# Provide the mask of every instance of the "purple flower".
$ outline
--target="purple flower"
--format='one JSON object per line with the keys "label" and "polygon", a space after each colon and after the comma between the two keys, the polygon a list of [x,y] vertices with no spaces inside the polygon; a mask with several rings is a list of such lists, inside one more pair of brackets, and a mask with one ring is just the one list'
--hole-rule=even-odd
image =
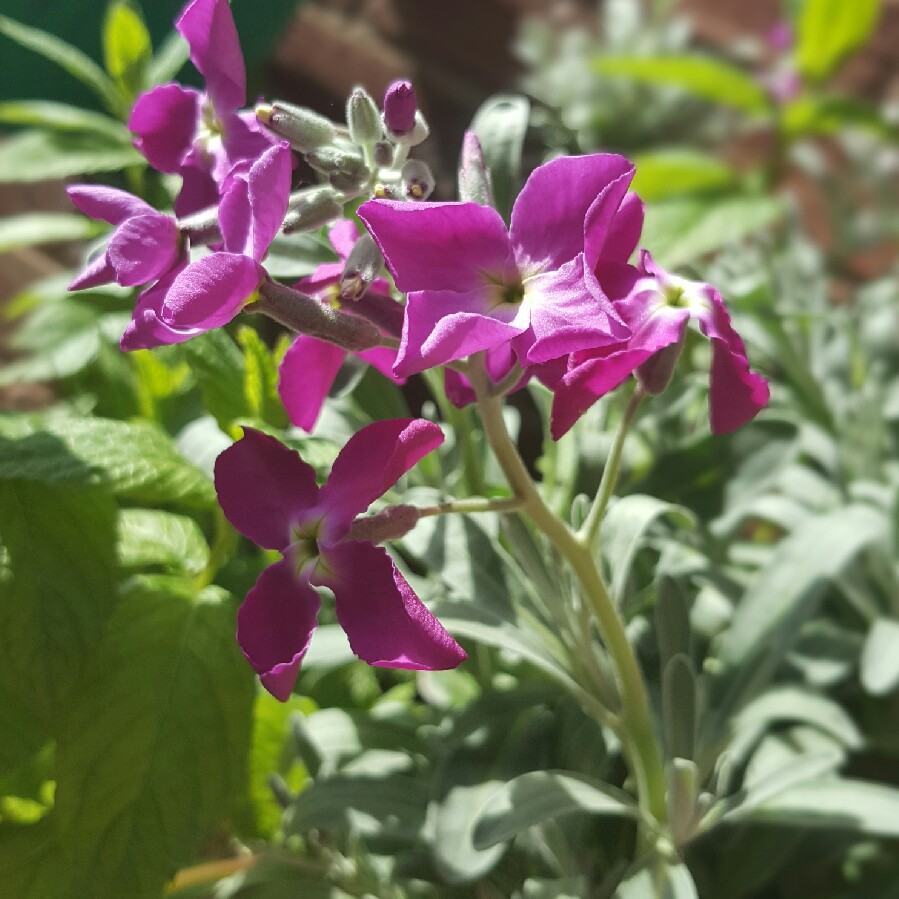
{"label": "purple flower", "polygon": [[521,366],[544,362],[583,348],[600,346],[624,338],[628,332],[608,301],[586,283],[585,264],[607,238],[633,174],[633,165],[619,155],[604,154],[556,159],[534,170],[514,205],[509,232],[496,210],[473,203],[407,203],[375,199],[360,206],[359,215],[380,247],[399,289],[409,294],[403,334],[395,371],[404,376],[510,342]]}
{"label": "purple flower", "polygon": [[389,132],[395,135],[403,135],[411,131],[415,124],[415,117],[417,110],[417,99],[412,84],[405,80],[399,80],[392,83],[388,88],[385,94],[383,109],[384,124]]}
{"label": "purple flower", "polygon": [[769,391],[766,379],[750,370],[743,342],[731,325],[729,315],[719,293],[708,284],[684,279],[657,266],[646,250],[641,252],[639,266],[599,267],[598,273],[608,295],[621,298],[614,302],[616,311],[632,330],[632,338],[619,344],[573,354],[568,371],[556,388],[552,412],[551,431],[555,440],[563,435],[594,402],[624,381],[634,370],[644,365],[643,376],[650,380],[660,374],[652,370],[654,366],[666,367],[674,361],[659,355],[681,344],[690,318],[696,319],[702,332],[712,342],[712,362],[710,372],[709,410],[711,430],[718,435],[733,431],[752,419],[768,403]]}
{"label": "purple flower", "polygon": [[[338,371],[346,358],[347,351],[335,345],[308,335],[299,335],[287,350],[279,369],[278,391],[291,423],[308,432],[312,431]],[[345,263],[358,237],[356,226],[352,221],[343,220],[330,227],[329,238],[341,261],[319,265],[313,274],[296,282],[296,289],[331,305],[340,305],[339,286]],[[342,304],[345,311],[365,313],[372,319],[383,318],[382,329],[399,333],[403,310],[391,297],[388,282],[378,277],[358,300]],[[394,375],[392,369],[396,359],[396,351],[386,347],[377,347],[354,354],[400,385],[406,381]]]}
{"label": "purple flower", "polygon": [[123,286],[135,286],[156,280],[177,267],[184,259],[183,239],[174,218],[158,212],[142,200],[126,192],[105,186],[73,185],[67,188],[68,196],[76,207],[90,217],[108,222],[116,226],[104,254],[93,261],[69,284],[69,290],[79,290],[114,281]]}
{"label": "purple flower", "polygon": [[203,257],[183,268],[159,296],[152,312],[164,325],[185,333],[192,330],[194,334],[224,325],[246,305],[267,275],[261,264],[271,242],[281,227],[288,204],[292,159],[288,143],[282,143],[266,150],[247,172],[233,178],[219,206],[219,226],[222,236],[223,250]]}
{"label": "purple flower", "polygon": [[314,470],[295,453],[268,435],[246,428],[244,437],[220,455],[215,466],[216,490],[226,516],[236,529],[264,548],[281,551],[283,558],[263,571],[239,611],[237,636],[243,652],[269,692],[283,702],[289,697],[317,621],[321,601],[314,587],[327,587],[334,592],[338,621],[347,633],[353,652],[371,665],[408,669],[439,670],[456,667],[467,655],[416,596],[383,547],[347,539],[353,520],[444,439],[439,427],[424,420],[401,419],[376,422],[355,434],[341,451],[324,486],[317,487]]}
{"label": "purple flower", "polygon": [[191,60],[206,79],[206,94],[174,83],[159,86],[139,97],[130,116],[129,127],[136,135],[135,145],[158,171],[183,175],[183,186],[175,205],[177,214],[185,215],[214,204],[226,187],[228,177],[236,166],[247,166],[271,145],[272,139],[257,126],[255,117],[237,113],[246,100],[245,69],[237,33],[228,0],[192,0],[175,25],[189,45]]}

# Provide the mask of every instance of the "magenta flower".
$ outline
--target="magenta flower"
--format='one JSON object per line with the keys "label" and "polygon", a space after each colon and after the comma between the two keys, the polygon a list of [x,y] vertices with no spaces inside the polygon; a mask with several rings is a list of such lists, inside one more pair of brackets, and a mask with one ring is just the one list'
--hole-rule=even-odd
{"label": "magenta flower", "polygon": [[417,109],[417,100],[413,86],[409,81],[400,80],[392,83],[388,88],[385,94],[383,110],[384,125],[390,134],[401,135],[406,134],[414,129]]}
{"label": "magenta flower", "polygon": [[183,268],[159,295],[152,311],[164,325],[184,333],[197,333],[221,326],[231,320],[252,297],[267,275],[261,264],[271,242],[281,227],[288,204],[292,159],[288,143],[281,143],[266,150],[247,172],[233,178],[219,206],[219,226],[222,236],[223,250],[203,257]]}
{"label": "magenta flower", "polygon": [[718,435],[733,431],[753,418],[769,401],[768,381],[750,370],[743,342],[730,323],[730,317],[719,293],[708,284],[685,279],[666,271],[654,263],[650,254],[643,250],[638,268],[609,266],[598,271],[607,294],[619,297],[614,303],[616,311],[632,330],[632,337],[616,346],[609,346],[574,354],[568,371],[556,388],[550,429],[555,440],[563,435],[596,400],[618,386],[638,367],[643,366],[644,376],[650,379],[653,364],[664,365],[659,354],[681,343],[690,319],[696,319],[702,332],[712,342],[712,362],[710,372],[709,411],[711,430]]}
{"label": "magenta flower", "polygon": [[282,702],[289,697],[316,624],[321,599],[314,587],[327,587],[334,593],[337,617],[357,656],[374,666],[408,669],[441,670],[456,667],[467,656],[415,594],[382,546],[347,539],[353,520],[444,439],[439,427],[424,420],[401,419],[375,422],[354,435],[338,455],[325,486],[317,487],[314,470],[292,451],[271,437],[248,428],[242,438],[218,457],[215,468],[216,491],[226,516],[235,528],[262,547],[282,552],[283,558],[263,571],[239,610],[237,636],[241,648],[268,691]]}
{"label": "magenta flower", "polygon": [[179,215],[189,214],[216,203],[226,187],[228,177],[236,166],[247,166],[271,145],[272,139],[258,127],[254,116],[238,114],[246,100],[245,69],[237,33],[228,0],[194,0],[186,8],[175,26],[189,44],[191,60],[206,80],[206,94],[172,83],[159,86],[139,97],[130,116],[129,129],[137,135],[135,145],[158,171],[183,175],[183,186],[174,207]]}
{"label": "magenta flower", "polygon": [[[312,431],[336,376],[347,355],[346,349],[308,335],[299,335],[287,350],[279,369],[278,391],[291,423],[308,432]],[[296,282],[295,289],[329,304],[340,305],[339,285],[346,261],[358,237],[356,226],[351,220],[341,220],[329,229],[329,238],[341,261],[319,265],[313,274]],[[359,299],[343,304],[344,311],[364,313],[388,332],[400,332],[403,308],[392,299],[387,281],[378,277]],[[375,347],[355,354],[399,385],[406,381],[394,375],[392,369],[396,359],[396,351],[386,347]]]}
{"label": "magenta flower", "polygon": [[409,293],[404,328],[395,371],[404,376],[509,342],[522,367],[548,361],[580,349],[605,345],[627,337],[627,330],[606,298],[588,284],[585,266],[607,240],[633,174],[633,165],[619,155],[603,154],[555,159],[534,171],[514,204],[509,232],[496,210],[473,203],[408,203],[374,199],[360,206],[359,215],[378,244],[400,290]]}
{"label": "magenta flower", "polygon": [[67,188],[68,196],[76,207],[91,218],[102,220],[116,226],[104,253],[88,265],[69,285],[69,290],[79,290],[114,281],[123,286],[134,286],[154,281],[177,267],[184,257],[183,239],[174,218],[158,212],[142,200],[126,192],[105,186],[73,185]]}

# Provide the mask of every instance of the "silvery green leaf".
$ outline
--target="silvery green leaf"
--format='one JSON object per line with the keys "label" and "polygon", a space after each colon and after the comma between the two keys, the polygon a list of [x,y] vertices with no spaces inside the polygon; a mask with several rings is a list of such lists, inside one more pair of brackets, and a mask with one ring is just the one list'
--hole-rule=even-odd
{"label": "silvery green leaf", "polygon": [[880,618],[874,622],[868,633],[861,656],[861,679],[863,687],[871,694],[877,696],[891,693],[899,683],[899,622],[886,618]]}
{"label": "silvery green leaf", "polygon": [[666,748],[670,758],[692,759],[694,753],[698,720],[699,692],[698,680],[689,657],[682,654],[675,654],[668,662],[663,672],[662,685],[662,706]]}

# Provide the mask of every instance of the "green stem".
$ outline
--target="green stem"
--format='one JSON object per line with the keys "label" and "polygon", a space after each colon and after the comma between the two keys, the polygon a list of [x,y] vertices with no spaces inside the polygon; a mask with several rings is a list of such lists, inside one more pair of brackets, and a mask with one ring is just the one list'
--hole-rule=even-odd
{"label": "green stem", "polygon": [[622,452],[626,437],[633,422],[640,404],[645,395],[639,383],[630,398],[616,432],[604,470],[598,490],[588,515],[577,535],[578,540],[589,548],[593,545],[599,532],[606,509],[617,484]]}
{"label": "green stem", "polygon": [[469,495],[482,496],[486,491],[482,475],[481,461],[474,443],[470,418],[467,409],[459,409],[448,400],[443,385],[443,374],[441,370],[429,369],[423,375],[442,417],[452,428],[462,455],[464,483]]}
{"label": "green stem", "polygon": [[420,517],[425,517],[456,513],[473,513],[490,511],[507,512],[514,511],[521,508],[522,502],[519,498],[513,497],[490,499],[478,497],[445,502],[426,507],[417,507]]}
{"label": "green stem", "polygon": [[521,501],[521,512],[527,514],[573,568],[594,614],[600,635],[616,668],[623,705],[621,716],[628,756],[634,769],[641,807],[662,824],[667,818],[663,759],[655,734],[648,695],[638,662],[621,621],[596,567],[591,550],[543,501],[507,431],[503,417],[501,399],[490,395],[490,383],[481,359],[475,358],[469,368],[469,377],[478,398],[477,402],[486,437],[514,493]]}

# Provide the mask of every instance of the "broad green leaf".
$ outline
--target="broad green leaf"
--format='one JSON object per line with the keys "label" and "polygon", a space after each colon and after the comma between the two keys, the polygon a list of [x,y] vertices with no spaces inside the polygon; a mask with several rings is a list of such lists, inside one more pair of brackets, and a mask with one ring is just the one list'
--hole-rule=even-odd
{"label": "broad green leaf", "polygon": [[224,329],[215,329],[202,334],[183,344],[179,349],[192,369],[201,393],[205,407],[215,418],[220,428],[227,431],[236,419],[251,417],[251,411],[244,390],[246,375],[245,359],[232,338]]}
{"label": "broad green leaf", "polygon": [[52,813],[36,823],[27,825],[18,825],[0,822],[0,883],[4,892],[12,899],[67,899],[64,867],[59,864],[59,849]]}
{"label": "broad green leaf", "polygon": [[800,72],[805,76],[814,80],[821,80],[835,70],[845,57],[863,45],[871,36],[880,14],[881,6],[880,0],[854,0],[850,3],[840,0],[803,0],[802,9],[798,24],[796,60]]}
{"label": "broad green leaf", "polygon": [[158,510],[140,509],[124,509],[119,513],[118,526],[118,548],[120,564],[125,568],[138,568],[146,566],[162,566],[175,572],[195,574],[202,570],[208,561],[209,549],[199,525],[191,518]]}
{"label": "broad green leaf", "polygon": [[639,811],[632,798],[622,790],[588,777],[565,772],[548,770],[527,772],[508,782],[490,796],[478,813],[475,834],[475,844],[480,848],[486,848],[509,840],[527,828],[561,816],[579,812],[588,814],[609,815],[638,818]]}
{"label": "broad green leaf", "polygon": [[679,195],[718,192],[733,188],[737,182],[737,174],[733,168],[717,156],[686,148],[650,151],[635,156],[636,173],[631,187],[645,200],[651,202]]}
{"label": "broad green leaf", "polygon": [[715,684],[715,697],[710,704],[711,709],[734,710],[770,677],[797,636],[802,623],[811,616],[828,587],[828,581],[836,576],[868,545],[884,537],[886,526],[884,519],[868,507],[858,505],[845,507],[834,512],[810,519],[779,544],[770,563],[757,575],[739,604],[730,626],[724,634],[718,653],[722,670]]}
{"label": "broad green leaf", "polygon": [[111,0],[108,6],[102,33],[105,68],[118,87],[125,101],[130,105],[144,86],[145,70],[152,53],[151,39],[139,10],[130,0]]}
{"label": "broad green leaf", "polygon": [[130,144],[131,137],[126,127],[119,121],[109,116],[59,102],[39,100],[23,100],[0,103],[0,122],[15,125],[27,125],[49,131],[76,132],[91,134],[98,133],[125,146]]}
{"label": "broad green leaf", "polygon": [[146,166],[146,161],[133,146],[98,134],[82,134],[33,130],[16,135],[0,143],[0,183],[25,183],[74,177],[89,174],[118,171],[133,166]]}
{"label": "broad green leaf", "polygon": [[743,811],[737,809],[728,819],[743,823],[754,822],[800,828],[823,828],[873,836],[899,837],[899,790],[888,786],[857,780],[831,778],[823,780],[806,781],[777,793],[761,804]]}
{"label": "broad green leaf", "polygon": [[[170,440],[161,430],[146,422],[129,423],[106,419],[56,416],[19,416],[10,421],[0,416],[0,478],[14,478],[51,484],[102,485],[120,497],[146,504],[173,503],[189,506],[209,507],[215,504],[215,490],[208,477],[179,454]],[[8,440],[2,436],[7,427],[18,427],[19,440]]]}
{"label": "broad green leaf", "polygon": [[[0,537],[9,554],[13,576],[11,586],[0,594],[0,655],[7,670],[4,679],[6,687],[50,723],[68,699],[82,665],[97,647],[115,598],[117,571],[115,555],[115,505],[104,491],[83,486],[51,485],[11,479],[8,471],[0,476]],[[6,458],[5,448],[19,443],[0,440],[0,457]],[[59,452],[56,458],[61,464],[66,455]]]}
{"label": "broad green leaf", "polygon": [[734,197],[722,200],[693,198],[665,200],[648,206],[641,244],[649,249],[660,264],[672,268],[694,261],[709,253],[740,241],[753,233],[771,226],[784,215],[785,206],[779,199],[771,197]]}
{"label": "broad green leaf", "polygon": [[[0,673],[0,777],[28,762],[41,748],[49,737],[49,732],[34,709],[27,692],[11,682],[15,680],[17,672],[5,665]],[[0,610],[0,621],[4,613]]]}
{"label": "broad green leaf", "polygon": [[337,256],[326,237],[319,232],[310,233],[303,232],[289,235],[279,234],[272,241],[265,262],[266,271],[274,278],[298,278],[312,274],[320,264],[337,262]]}
{"label": "broad green leaf", "polygon": [[[80,50],[56,36],[0,15],[0,32],[20,45],[50,60],[91,89],[105,104],[112,112],[128,112],[121,107],[121,101],[113,83],[97,64]],[[4,169],[0,163],[0,172]]]}
{"label": "broad green leaf", "polygon": [[0,218],[0,253],[22,247],[62,241],[91,239],[106,229],[91,220],[81,215],[65,213],[51,213],[29,213]]}
{"label": "broad green leaf", "polygon": [[512,899],[580,899],[587,893],[587,885],[584,876],[575,876],[562,879],[528,878],[523,884],[521,894],[515,893]]}
{"label": "broad green leaf", "polygon": [[657,878],[649,867],[640,870],[621,884],[614,895],[614,899],[676,899],[698,899],[699,895],[691,874],[684,863],[670,866],[660,861],[656,861],[660,868]]}
{"label": "broad green leaf", "polygon": [[862,651],[860,672],[862,684],[867,692],[876,696],[888,694],[899,684],[899,622],[892,619],[880,618],[874,622],[869,631]]}
{"label": "broad green leaf", "polygon": [[688,657],[682,654],[676,654],[666,664],[662,677],[663,718],[665,742],[669,757],[689,760],[694,757],[699,703],[699,692],[697,679],[692,663]]}
{"label": "broad green leaf", "polygon": [[161,44],[147,66],[147,79],[148,85],[156,85],[174,80],[189,58],[189,47],[185,39],[176,31],[171,31]]}
{"label": "broad green leaf", "polygon": [[770,107],[770,102],[764,90],[754,78],[732,65],[709,56],[693,55],[681,56],[634,57],[626,56],[600,56],[593,63],[595,72],[606,75],[625,77],[638,81],[663,86],[676,86],[697,97],[751,114],[765,113]]}
{"label": "broad green leaf", "polygon": [[256,330],[248,326],[242,326],[237,333],[237,341],[244,353],[245,377],[243,387],[244,393],[251,416],[275,427],[282,428],[287,426],[288,420],[277,390],[278,378],[278,367],[271,352],[263,342]]}
{"label": "broad green leaf", "polygon": [[521,176],[522,150],[530,116],[530,104],[526,97],[516,95],[497,95],[487,99],[478,110],[469,127],[479,137],[485,162],[491,173],[495,205],[499,212],[508,221],[514,197],[517,193]]}
{"label": "broad green leaf", "polygon": [[57,752],[58,782],[56,810],[59,837],[74,893],[96,899],[157,899],[167,879],[195,857],[204,839],[232,812],[244,795],[254,689],[252,674],[234,639],[235,602],[216,587],[196,595],[174,578],[137,579],[122,597],[109,623],[103,644],[94,654],[79,684],[77,695],[64,709]]}

